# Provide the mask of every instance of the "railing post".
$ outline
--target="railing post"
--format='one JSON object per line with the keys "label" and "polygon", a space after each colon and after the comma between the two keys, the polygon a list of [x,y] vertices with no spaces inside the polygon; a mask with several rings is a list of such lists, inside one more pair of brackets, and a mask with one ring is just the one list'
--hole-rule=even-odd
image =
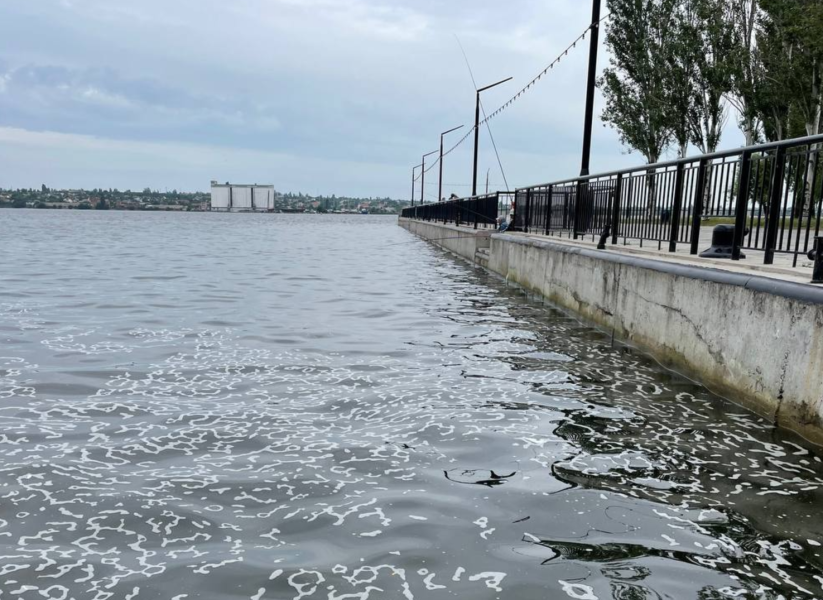
{"label": "railing post", "polygon": [[518,206],[517,197],[517,191],[515,191],[513,204],[510,210],[511,218],[511,222],[509,227],[512,231],[516,231],[517,215],[517,204]]}
{"label": "railing post", "polygon": [[578,236],[578,227],[580,219],[580,211],[582,204],[581,200],[582,194],[582,182],[578,181],[576,190],[575,205],[573,224],[573,239],[577,240]]}
{"label": "railing post", "polygon": [[813,275],[811,283],[816,284],[823,284],[823,236],[816,236],[814,247],[808,254],[809,260],[813,261]]}
{"label": "railing post", "polygon": [[701,226],[701,222],[703,211],[703,200],[707,183],[706,179],[707,171],[707,159],[701,159],[698,166],[698,170],[692,209],[692,219],[690,249],[690,255],[697,255],[699,251],[699,246]]}
{"label": "railing post", "polygon": [[618,237],[619,233],[618,230],[622,195],[623,175],[621,172],[617,177],[614,195],[611,230],[612,228],[612,244],[615,245],[618,243]]}
{"label": "railing post", "polygon": [[732,251],[732,261],[739,261],[741,256],[741,249],[743,241],[750,184],[751,166],[751,162],[752,150],[747,150],[742,153],[741,160],[740,179],[739,183],[735,214],[735,226]]}
{"label": "railing post", "polygon": [[671,228],[669,246],[669,252],[675,253],[677,249],[677,243],[679,238],[680,216],[682,211],[683,201],[683,194],[685,167],[684,163],[680,162],[677,167],[675,184],[673,209],[671,217]]}
{"label": "railing post", "polygon": [[549,185],[547,193],[547,205],[546,212],[545,235],[549,235],[550,229],[552,212],[553,200],[553,185]]}
{"label": "railing post", "polygon": [[528,234],[531,220],[531,189],[529,188],[526,192],[526,204],[524,222],[524,231]]}
{"label": "railing post", "polygon": [[779,146],[776,152],[769,197],[769,212],[765,243],[765,253],[764,264],[774,264],[774,257],[777,241],[777,235],[779,230],[780,208],[785,168],[785,164],[786,150],[784,146]]}

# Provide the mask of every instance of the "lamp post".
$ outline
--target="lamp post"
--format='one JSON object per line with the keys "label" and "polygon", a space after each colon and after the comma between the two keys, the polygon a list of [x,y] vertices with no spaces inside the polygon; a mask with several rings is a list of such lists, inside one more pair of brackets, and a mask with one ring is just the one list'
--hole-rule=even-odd
{"label": "lamp post", "polygon": [[440,134],[440,136],[439,177],[438,194],[437,198],[438,202],[442,200],[442,190],[443,168],[443,163],[444,155],[443,157],[444,145],[444,136],[447,134],[462,128],[464,127],[462,124],[461,126],[450,129]]}
{"label": "lamp post", "polygon": [[437,150],[436,150],[423,155],[422,159],[421,186],[421,205],[424,204],[425,193],[424,182],[426,169],[425,171],[425,158],[433,154],[437,153]]}
{"label": "lamp post", "polygon": [[418,165],[413,167],[412,174],[412,189],[411,204],[412,208],[414,206],[415,192],[415,171],[422,165]]}
{"label": "lamp post", "polygon": [[594,102],[595,86],[597,67],[597,58],[599,38],[599,26],[600,18],[601,0],[593,0],[590,46],[585,115],[582,159],[581,176],[589,175]]}
{"label": "lamp post", "polygon": [[474,163],[472,183],[472,196],[476,196],[478,159],[479,139],[480,111],[480,93],[509,81],[513,78],[509,77],[496,83],[481,88],[476,91],[476,104],[475,127],[474,152]]}

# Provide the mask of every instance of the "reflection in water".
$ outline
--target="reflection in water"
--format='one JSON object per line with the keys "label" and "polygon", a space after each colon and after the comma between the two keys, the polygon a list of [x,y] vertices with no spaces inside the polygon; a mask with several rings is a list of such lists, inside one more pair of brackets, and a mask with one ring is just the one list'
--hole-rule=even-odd
{"label": "reflection in water", "polygon": [[1,211],[0,232],[10,260],[0,261],[0,564],[0,598],[442,598],[823,598],[820,454],[737,406],[724,401],[563,313],[415,239],[387,218],[265,215],[199,215]]}

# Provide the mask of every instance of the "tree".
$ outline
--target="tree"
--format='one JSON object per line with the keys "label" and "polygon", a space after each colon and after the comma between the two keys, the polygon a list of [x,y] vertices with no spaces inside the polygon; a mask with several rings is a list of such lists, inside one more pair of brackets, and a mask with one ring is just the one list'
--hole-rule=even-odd
{"label": "tree", "polygon": [[792,105],[795,74],[798,68],[794,63],[797,56],[795,41],[791,39],[788,31],[782,25],[782,19],[775,19],[766,12],[760,15],[757,36],[757,44],[756,79],[753,97],[753,105],[757,119],[761,122],[766,139],[770,141],[780,141],[788,135],[790,110]]}
{"label": "tree", "polygon": [[12,204],[12,208],[26,208],[27,206],[27,201],[23,198],[17,198],[13,200]]}
{"label": "tree", "polygon": [[674,13],[674,19],[668,43],[664,47],[665,52],[660,62],[665,74],[665,103],[668,121],[671,128],[672,137],[678,147],[678,157],[682,158],[686,156],[692,137],[689,117],[692,112],[696,93],[695,84],[695,75],[696,63],[702,50],[698,33],[699,25],[693,0],[681,0]]}
{"label": "tree", "polygon": [[[823,2],[819,0],[761,0],[763,11],[762,26],[765,41],[769,39],[766,35],[777,38],[783,46],[782,65],[778,62],[772,73],[782,69],[783,76],[777,81],[784,90],[788,104],[786,119],[788,135],[795,137],[821,133],[821,107],[823,103]],[[804,166],[790,164],[787,174],[790,181],[796,180],[803,189],[803,201],[794,203],[795,216],[801,217],[805,212],[810,215],[814,212],[812,183],[814,179],[816,161],[812,160],[809,153]],[[799,168],[805,169],[805,176],[794,178],[793,171]],[[819,151],[819,144],[815,144],[809,149],[813,152]]]}
{"label": "tree", "polygon": [[693,78],[695,95],[689,114],[691,141],[705,154],[715,152],[720,142],[727,115],[725,96],[732,90],[733,80],[733,62],[729,59],[734,49],[734,39],[729,25],[731,20],[723,0],[691,0],[696,25],[693,29],[694,42],[692,47],[696,52],[693,63],[694,69]]}
{"label": "tree", "polygon": [[[671,110],[667,101],[668,79],[666,70],[661,62],[671,55],[670,44],[672,38],[677,0],[610,0],[611,19],[606,31],[605,42],[611,53],[611,63],[598,83],[606,99],[606,107],[602,114],[603,121],[611,125],[618,131],[621,141],[632,150],[636,150],[644,156],[648,164],[656,163],[672,138],[673,132]],[[654,173],[650,172],[646,178],[647,196],[646,204],[650,215],[655,212],[656,190]]]}
{"label": "tree", "polygon": [[733,39],[732,50],[728,57],[732,67],[732,92],[728,99],[738,112],[739,118],[739,125],[745,136],[745,145],[753,145],[757,139],[759,126],[756,95],[759,82],[759,73],[758,56],[756,50],[756,38],[757,18],[759,10],[759,0],[726,0],[729,31]]}
{"label": "tree", "polygon": [[94,208],[97,210],[109,210],[110,207],[109,204],[105,198],[101,198],[95,205]]}
{"label": "tree", "polygon": [[622,142],[632,150],[640,152],[649,163],[656,163],[672,137],[672,128],[665,101],[667,82],[665,70],[661,68],[660,58],[670,54],[667,44],[673,29],[675,0],[612,0],[610,4],[611,16],[606,32],[605,41],[611,53],[610,65],[598,83],[607,101],[602,116],[603,120],[617,129]]}
{"label": "tree", "polygon": [[[732,17],[725,0],[681,0],[682,33],[675,38],[691,69],[688,91],[691,101],[687,108],[688,116],[689,141],[705,155],[717,151],[727,117],[727,105],[725,99],[733,89],[735,39],[733,34]],[[707,185],[704,190],[703,203],[704,208],[710,204],[712,185]],[[712,163],[708,162],[706,169],[707,182],[712,180]]]}

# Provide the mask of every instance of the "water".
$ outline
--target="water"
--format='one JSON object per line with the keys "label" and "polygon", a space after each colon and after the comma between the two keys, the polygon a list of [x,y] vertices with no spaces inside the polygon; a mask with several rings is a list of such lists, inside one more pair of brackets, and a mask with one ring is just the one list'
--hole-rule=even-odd
{"label": "water", "polygon": [[769,424],[534,298],[417,240],[386,217],[121,213],[3,210],[0,218],[0,598],[29,599],[388,599],[823,598],[823,467],[819,452],[773,430]]}

